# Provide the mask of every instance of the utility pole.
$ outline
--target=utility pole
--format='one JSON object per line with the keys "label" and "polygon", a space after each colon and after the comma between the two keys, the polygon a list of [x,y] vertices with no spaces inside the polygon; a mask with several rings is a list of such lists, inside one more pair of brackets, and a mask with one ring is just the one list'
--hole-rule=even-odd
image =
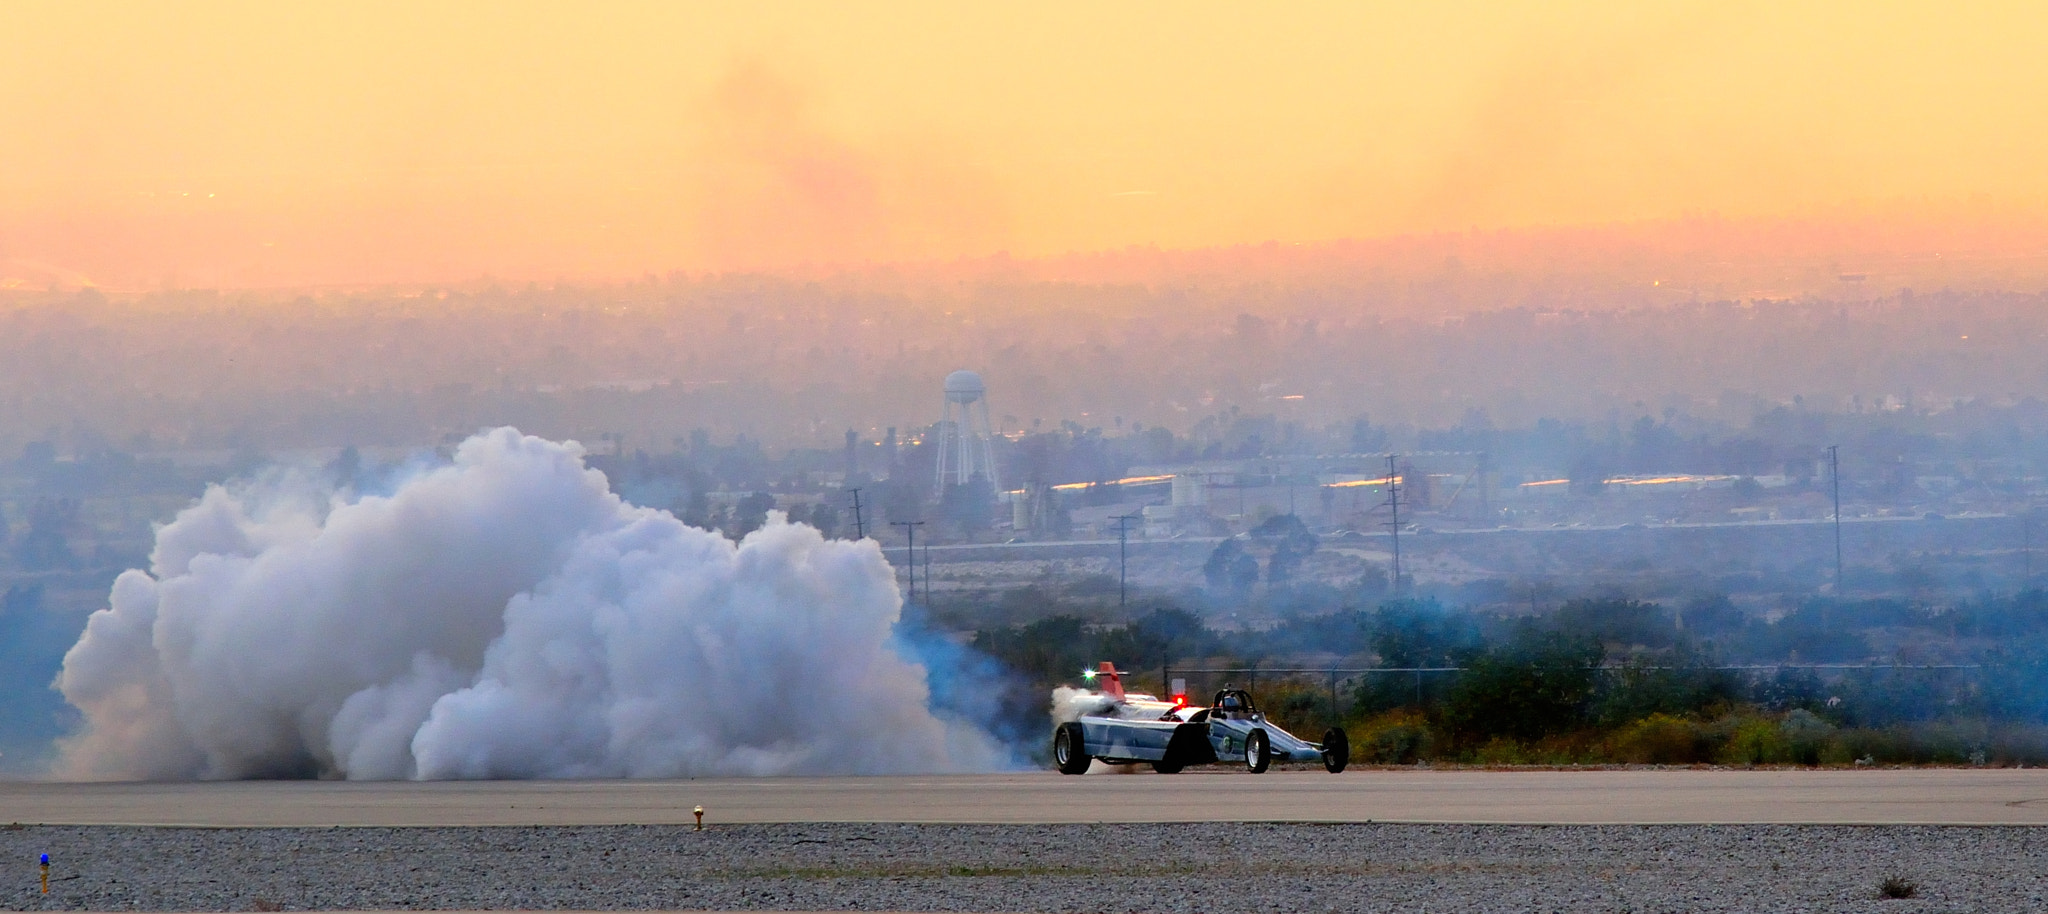
{"label": "utility pole", "polygon": [[1127,598],[1127,522],[1140,515],[1122,515],[1115,518],[1118,522],[1119,550],[1119,610],[1125,609]]}
{"label": "utility pole", "polygon": [[929,604],[931,587],[931,562],[929,541],[923,549],[924,571],[924,585],[925,599]]}
{"label": "utility pole", "polygon": [[1844,592],[1843,567],[1843,553],[1841,527],[1840,486],[1838,446],[1832,445],[1827,448],[1829,458],[1833,508],[1833,527],[1835,558],[1835,597],[1840,600]]}
{"label": "utility pole", "polygon": [[854,517],[856,525],[856,540],[865,538],[864,524],[862,514],[862,506],[860,500],[860,488],[856,487],[849,489],[852,495]]}
{"label": "utility pole", "polygon": [[925,521],[892,521],[892,525],[901,526],[905,528],[907,538],[906,559],[906,564],[909,574],[909,595],[910,601],[913,605],[916,601],[917,581],[917,567],[914,537],[914,527],[923,525]]}
{"label": "utility pole", "polygon": [[1390,528],[1392,535],[1392,582],[1393,594],[1397,600],[1401,594],[1401,562],[1400,555],[1399,486],[1396,471],[1396,455],[1389,455],[1387,459],[1388,465],[1387,482],[1388,504],[1391,514]]}

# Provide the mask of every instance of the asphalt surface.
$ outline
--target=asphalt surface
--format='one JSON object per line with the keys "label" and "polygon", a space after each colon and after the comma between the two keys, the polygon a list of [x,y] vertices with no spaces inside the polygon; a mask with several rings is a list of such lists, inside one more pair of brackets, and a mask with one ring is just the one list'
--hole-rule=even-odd
{"label": "asphalt surface", "polygon": [[991,775],[645,781],[351,782],[285,781],[182,784],[0,782],[0,825],[142,825],[252,827],[398,826],[561,826],[693,824],[693,808],[704,806],[707,824],[838,822],[1001,824],[1220,822],[1383,822],[1502,824],[1781,824],[2048,825],[2048,769],[1433,771],[1428,770],[1276,771],[1261,775],[1215,767],[1174,775],[1097,772],[1074,778],[1040,771]]}
{"label": "asphalt surface", "polygon": [[[1580,826],[1210,823],[1087,825],[804,824],[665,826],[230,829],[0,826],[0,888],[0,909],[132,911],[419,910],[884,910],[1045,914],[1370,912],[1374,914],[1637,914],[2041,911],[2048,902],[2048,832],[2035,827],[1821,826]],[[41,852],[51,854],[51,892],[42,895],[33,862]],[[1887,877],[1911,883],[1911,902],[1881,898]]]}

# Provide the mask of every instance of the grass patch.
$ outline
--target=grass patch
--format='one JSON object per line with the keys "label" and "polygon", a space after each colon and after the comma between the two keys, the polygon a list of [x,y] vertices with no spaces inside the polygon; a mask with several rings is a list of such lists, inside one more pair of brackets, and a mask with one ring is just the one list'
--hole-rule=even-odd
{"label": "grass patch", "polygon": [[1919,888],[1916,883],[1898,876],[1888,876],[1879,884],[1879,897],[1886,899],[1909,899],[1917,896]]}

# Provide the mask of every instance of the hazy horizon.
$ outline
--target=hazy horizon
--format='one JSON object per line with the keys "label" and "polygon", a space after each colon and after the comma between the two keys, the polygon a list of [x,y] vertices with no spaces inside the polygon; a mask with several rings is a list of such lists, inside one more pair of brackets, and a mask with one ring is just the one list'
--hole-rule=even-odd
{"label": "hazy horizon", "polygon": [[9,4],[0,21],[16,39],[0,65],[0,281],[129,290],[632,279],[651,272],[805,271],[977,261],[1004,253],[1077,280],[1132,246],[1175,252],[1617,226],[1622,246],[1664,247],[1670,222],[1725,222],[1756,251],[1782,247],[1819,260],[1942,253],[2029,258],[2037,282],[2048,210],[2048,130],[2026,114],[2048,100],[2030,41],[2048,22],[2040,9],[1825,3],[1791,8],[1718,4],[1620,5],[1586,0],[1520,10],[1487,5],[1306,4],[1278,13],[1218,4],[1034,7],[1032,16],[955,5],[613,4],[573,11],[477,4]]}
{"label": "hazy horizon", "polygon": [[[1084,665],[1330,670],[1314,683],[1261,680],[1262,705],[1303,735],[1345,726],[1365,762],[1730,764],[2048,761],[2048,570],[2035,548],[2048,509],[2048,272],[2048,5],[1487,2],[751,3],[0,1],[0,774],[168,778],[614,777],[973,771],[1018,764],[1047,750],[1049,695]],[[1545,714],[1506,713],[1514,693],[1559,695]],[[1458,674],[1353,680],[1340,696],[1337,669]]]}

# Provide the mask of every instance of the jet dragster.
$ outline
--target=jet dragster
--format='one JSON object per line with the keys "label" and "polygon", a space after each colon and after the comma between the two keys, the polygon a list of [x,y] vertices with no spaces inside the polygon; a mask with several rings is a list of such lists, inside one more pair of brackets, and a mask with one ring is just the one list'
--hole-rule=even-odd
{"label": "jet dragster", "polygon": [[1083,676],[1097,684],[1096,690],[1080,692],[1063,703],[1071,715],[1078,708],[1078,718],[1058,723],[1053,735],[1054,764],[1062,774],[1084,774],[1093,758],[1116,764],[1148,762],[1160,773],[1175,774],[1188,765],[1242,761],[1251,773],[1264,773],[1273,761],[1320,761],[1331,774],[1345,770],[1349,755],[1348,739],[1341,728],[1327,729],[1320,745],[1303,741],[1275,725],[1258,710],[1248,691],[1228,687],[1216,693],[1209,707],[1191,707],[1182,695],[1164,701],[1148,694],[1126,693],[1114,665],[1106,662]]}

